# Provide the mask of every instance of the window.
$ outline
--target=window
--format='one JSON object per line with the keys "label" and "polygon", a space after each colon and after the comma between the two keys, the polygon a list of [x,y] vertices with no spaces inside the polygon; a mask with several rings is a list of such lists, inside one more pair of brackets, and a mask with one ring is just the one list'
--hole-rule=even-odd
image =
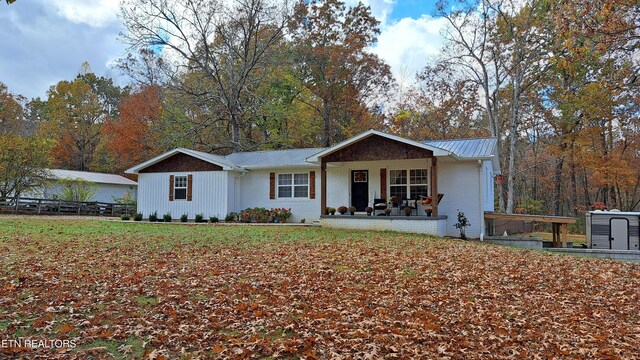
{"label": "window", "polygon": [[174,185],[174,199],[179,200],[186,200],[187,198],[187,176],[175,176]]}
{"label": "window", "polygon": [[402,199],[415,199],[419,196],[428,196],[428,169],[412,169],[410,170],[390,170],[390,195]]}
{"label": "window", "polygon": [[309,194],[309,173],[299,173],[297,174],[278,174],[278,198],[308,198]]}

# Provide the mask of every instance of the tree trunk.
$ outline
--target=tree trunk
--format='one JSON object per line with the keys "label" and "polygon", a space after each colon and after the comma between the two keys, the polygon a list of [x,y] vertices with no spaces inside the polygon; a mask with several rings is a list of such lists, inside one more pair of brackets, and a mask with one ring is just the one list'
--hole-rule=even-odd
{"label": "tree trunk", "polygon": [[[555,171],[554,178],[554,207],[553,214],[557,216],[561,215],[561,190],[562,174],[564,159],[564,155],[560,155],[556,161]],[[565,146],[561,146],[561,148],[563,151]]]}
{"label": "tree trunk", "polygon": [[322,146],[327,147],[331,146],[331,107],[328,101],[323,101],[323,112],[322,117],[323,115],[324,126],[322,142]]}
{"label": "tree trunk", "polygon": [[238,152],[242,150],[241,148],[240,139],[240,128],[237,114],[236,114],[234,110],[231,115],[232,140],[232,144],[234,152]]}

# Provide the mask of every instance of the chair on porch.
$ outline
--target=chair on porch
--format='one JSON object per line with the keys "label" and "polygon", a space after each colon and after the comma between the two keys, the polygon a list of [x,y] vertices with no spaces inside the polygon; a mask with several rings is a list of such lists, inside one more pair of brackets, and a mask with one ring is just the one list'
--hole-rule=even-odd
{"label": "chair on porch", "polygon": [[377,211],[380,211],[385,212],[383,211],[387,208],[387,204],[386,199],[374,199],[373,204],[373,215],[375,216]]}
{"label": "chair on porch", "polygon": [[415,209],[415,214],[417,217],[418,213],[418,199],[411,199],[407,200],[403,200],[402,203],[400,207],[400,211],[402,211],[406,208],[410,208],[413,212]]}

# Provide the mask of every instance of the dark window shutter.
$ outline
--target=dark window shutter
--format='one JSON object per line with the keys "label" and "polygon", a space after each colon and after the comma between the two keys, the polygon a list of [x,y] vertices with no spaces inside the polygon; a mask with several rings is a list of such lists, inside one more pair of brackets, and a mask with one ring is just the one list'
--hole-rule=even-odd
{"label": "dark window shutter", "polygon": [[269,198],[271,199],[275,199],[275,173],[271,172],[273,173],[270,173],[270,177],[269,194]]}
{"label": "dark window shutter", "polygon": [[174,201],[174,175],[170,175],[169,184],[170,182],[169,191],[169,201]]}
{"label": "dark window shutter", "polygon": [[315,199],[316,194],[315,187],[315,171],[310,171],[309,176],[309,195],[310,199]]}
{"label": "dark window shutter", "polygon": [[383,200],[387,198],[387,170],[388,169],[384,168],[380,170],[380,196]]}
{"label": "dark window shutter", "polygon": [[189,174],[187,178],[187,201],[192,201],[192,185],[193,179],[191,174]]}

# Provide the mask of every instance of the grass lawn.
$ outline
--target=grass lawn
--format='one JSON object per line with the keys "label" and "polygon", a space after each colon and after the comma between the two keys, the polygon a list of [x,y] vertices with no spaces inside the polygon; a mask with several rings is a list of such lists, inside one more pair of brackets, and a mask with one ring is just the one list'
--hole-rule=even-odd
{"label": "grass lawn", "polygon": [[224,226],[191,226],[93,221],[31,220],[0,220],[0,339],[72,339],[78,346],[68,350],[0,348],[0,358],[6,355],[72,358],[134,357],[175,358],[444,358],[465,359],[498,358],[629,358],[637,356],[640,348],[640,264],[565,256],[479,243],[391,233],[344,231],[315,228]]}

